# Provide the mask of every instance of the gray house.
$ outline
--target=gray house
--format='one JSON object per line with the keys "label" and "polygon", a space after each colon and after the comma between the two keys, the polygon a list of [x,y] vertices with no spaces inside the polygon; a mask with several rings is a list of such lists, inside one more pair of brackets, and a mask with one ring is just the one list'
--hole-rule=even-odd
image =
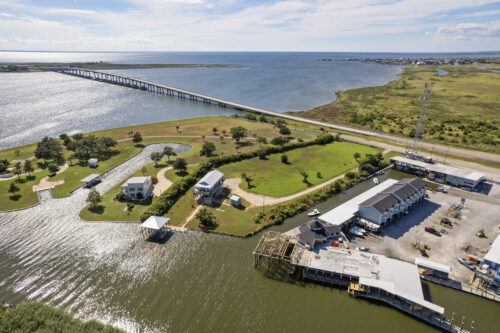
{"label": "gray house", "polygon": [[359,207],[359,217],[370,222],[383,226],[393,221],[404,214],[408,214],[409,210],[412,208],[425,197],[427,186],[425,182],[418,178],[405,178],[394,184],[385,190],[362,202]]}
{"label": "gray house", "polygon": [[341,227],[320,221],[316,219],[299,226],[299,242],[304,245],[309,247],[311,249],[326,242],[330,239],[338,235],[341,231]]}

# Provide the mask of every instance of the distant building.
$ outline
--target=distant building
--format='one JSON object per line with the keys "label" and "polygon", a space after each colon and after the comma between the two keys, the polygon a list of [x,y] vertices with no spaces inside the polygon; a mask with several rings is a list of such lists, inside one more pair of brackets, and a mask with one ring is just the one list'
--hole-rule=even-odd
{"label": "distant building", "polygon": [[96,158],[92,158],[88,160],[88,163],[89,167],[93,168],[97,168],[98,166],[98,159]]}
{"label": "distant building", "polygon": [[413,207],[424,198],[426,192],[427,186],[424,181],[418,178],[407,178],[401,180],[363,202],[359,206],[359,217],[378,225],[383,226],[389,223],[407,213]]}
{"label": "distant building", "polygon": [[236,206],[234,207],[239,207],[241,204],[241,198],[235,195],[233,195],[230,197],[230,201],[231,205]]}
{"label": "distant building", "polygon": [[340,227],[320,221],[316,219],[300,226],[298,235],[300,243],[312,249],[319,245],[323,244],[341,232]]}
{"label": "distant building", "polygon": [[459,187],[465,187],[474,188],[481,182],[485,180],[485,178],[483,174],[476,172],[470,172],[466,170],[457,168],[450,166],[437,163],[429,163],[404,157],[397,156],[391,158],[391,163],[393,163],[395,169],[406,172],[427,177],[428,178],[439,183],[448,184]]}
{"label": "distant building", "polygon": [[484,258],[484,263],[491,267],[491,268],[495,270],[500,268],[500,235],[499,235],[492,244],[490,249],[487,253]]}
{"label": "distant building", "polygon": [[127,180],[121,187],[121,192],[126,195],[129,199],[134,200],[140,200],[148,198],[153,195],[153,188],[152,179],[149,175],[144,177],[133,177]]}
{"label": "distant building", "polygon": [[197,202],[209,205],[211,205],[214,199],[220,194],[224,180],[225,179],[223,174],[217,170],[213,170],[205,175],[194,187],[193,190]]}

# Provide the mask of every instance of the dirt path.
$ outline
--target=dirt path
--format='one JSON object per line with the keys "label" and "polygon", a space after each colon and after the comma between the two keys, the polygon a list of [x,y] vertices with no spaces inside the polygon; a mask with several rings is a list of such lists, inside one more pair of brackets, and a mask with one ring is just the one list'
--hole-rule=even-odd
{"label": "dirt path", "polygon": [[198,205],[193,211],[190,216],[189,216],[181,226],[181,228],[185,228],[187,224],[191,221],[202,207],[202,205]]}
{"label": "dirt path", "polygon": [[[46,176],[40,180],[39,184],[32,187],[34,193],[35,192],[54,188],[55,186],[60,185],[64,183],[64,180],[60,180],[53,182],[49,181],[49,176]],[[55,174],[59,174],[63,172],[68,169],[69,165],[66,162]]]}
{"label": "dirt path", "polygon": [[168,167],[162,168],[162,169],[158,171],[157,175],[158,183],[154,185],[154,189],[153,192],[154,196],[158,197],[159,196],[173,184],[173,182],[166,178],[164,174],[168,171],[172,169],[171,165]]}
{"label": "dirt path", "polygon": [[235,178],[225,179],[224,186],[231,189],[232,193],[240,196],[250,203],[251,207],[260,206],[264,205],[269,206],[285,202],[302,196],[310,193],[326,186],[333,183],[338,179],[344,177],[344,173],[327,181],[311,187],[297,193],[288,196],[276,198],[264,195],[254,193],[250,192],[244,190],[239,186],[241,182],[241,178]]}

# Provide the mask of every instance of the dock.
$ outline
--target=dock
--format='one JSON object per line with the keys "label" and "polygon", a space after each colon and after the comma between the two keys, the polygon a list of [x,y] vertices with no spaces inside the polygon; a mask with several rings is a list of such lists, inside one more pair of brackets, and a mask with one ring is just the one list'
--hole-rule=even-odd
{"label": "dock", "polygon": [[461,326],[454,325],[453,318],[447,320],[444,316],[445,308],[425,300],[423,293],[418,266],[411,263],[387,257],[383,255],[327,246],[320,246],[313,251],[299,242],[298,236],[292,233],[265,232],[254,251],[255,267],[268,276],[299,279],[339,287],[347,290],[351,296],[369,299],[386,304],[430,325],[447,332],[468,332],[464,327],[463,318]]}

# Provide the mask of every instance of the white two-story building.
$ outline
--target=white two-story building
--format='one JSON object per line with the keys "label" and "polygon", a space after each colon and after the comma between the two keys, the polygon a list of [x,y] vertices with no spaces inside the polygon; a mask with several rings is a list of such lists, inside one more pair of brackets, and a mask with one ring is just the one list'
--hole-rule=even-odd
{"label": "white two-story building", "polygon": [[126,195],[128,199],[135,200],[142,200],[151,197],[153,194],[153,186],[152,179],[149,175],[144,177],[133,177],[127,180],[121,187],[121,192]]}

